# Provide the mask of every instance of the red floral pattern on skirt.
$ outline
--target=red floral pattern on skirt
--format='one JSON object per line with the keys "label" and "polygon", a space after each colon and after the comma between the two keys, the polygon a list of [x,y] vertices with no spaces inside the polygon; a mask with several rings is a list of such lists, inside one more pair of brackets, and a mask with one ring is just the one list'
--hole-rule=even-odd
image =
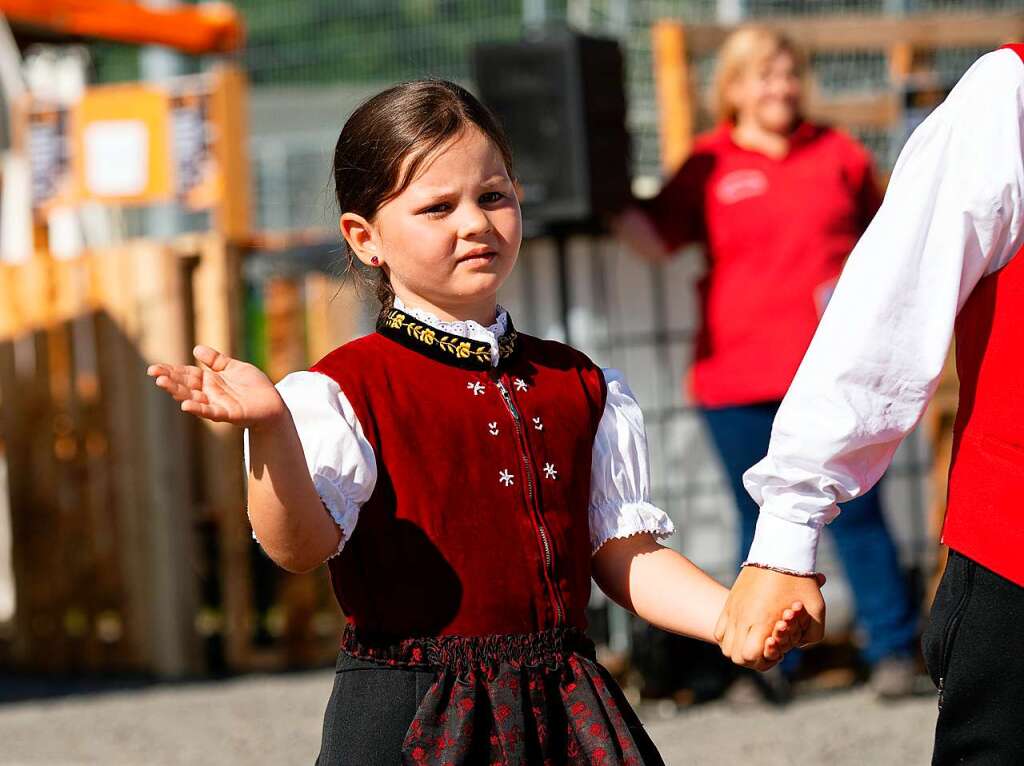
{"label": "red floral pattern on skirt", "polygon": [[395,666],[435,668],[439,673],[424,697],[410,725],[403,746],[404,765],[523,764],[590,764],[606,766],[635,766],[664,763],[615,681],[594,659],[593,644],[577,629],[563,629],[523,635],[411,639],[385,645],[368,645],[359,640],[350,626],[342,640],[342,649],[356,657]]}

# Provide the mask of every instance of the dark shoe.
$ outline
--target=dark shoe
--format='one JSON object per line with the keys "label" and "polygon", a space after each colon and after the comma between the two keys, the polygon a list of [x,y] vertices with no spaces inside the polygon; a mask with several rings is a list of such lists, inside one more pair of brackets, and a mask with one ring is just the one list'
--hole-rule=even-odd
{"label": "dark shoe", "polygon": [[740,670],[725,694],[726,700],[733,706],[744,707],[759,703],[767,703],[779,706],[789,703],[793,696],[792,683],[777,665],[764,673],[750,670]]}
{"label": "dark shoe", "polygon": [[881,660],[872,667],[869,685],[879,699],[895,699],[913,695],[916,689],[918,673],[916,663],[913,657],[889,657]]}

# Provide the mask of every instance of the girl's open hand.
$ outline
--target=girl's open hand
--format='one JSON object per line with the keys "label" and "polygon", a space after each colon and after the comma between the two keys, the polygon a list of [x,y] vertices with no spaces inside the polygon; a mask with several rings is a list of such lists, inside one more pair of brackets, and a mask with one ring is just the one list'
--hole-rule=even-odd
{"label": "girl's open hand", "polygon": [[804,633],[811,627],[811,617],[802,603],[798,601],[784,611],[781,618],[776,622],[771,635],[764,642],[762,662],[757,665],[758,670],[766,670],[778,662],[786,652],[801,645]]}
{"label": "girl's open hand", "polygon": [[286,411],[286,406],[270,379],[257,366],[234,359],[207,346],[198,345],[192,351],[200,366],[155,364],[148,366],[147,375],[155,378],[156,385],[169,393],[180,404],[181,410],[214,422],[228,422],[241,427],[256,427],[273,420]]}

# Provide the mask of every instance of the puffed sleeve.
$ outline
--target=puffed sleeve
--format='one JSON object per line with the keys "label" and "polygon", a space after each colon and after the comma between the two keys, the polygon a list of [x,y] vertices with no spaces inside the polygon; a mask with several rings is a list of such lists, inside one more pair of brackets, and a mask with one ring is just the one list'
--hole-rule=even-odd
{"label": "puffed sleeve", "polygon": [[[332,557],[338,554],[355,529],[360,507],[371,497],[377,477],[375,456],[350,403],[338,384],[332,378],[316,372],[300,371],[286,376],[275,385],[290,411],[301,442],[307,466],[315,487],[326,509],[342,531],[342,539]],[[249,473],[249,442],[247,428],[244,434],[245,469]]]}
{"label": "puffed sleeve", "polygon": [[607,399],[593,446],[591,489],[589,513],[591,546],[594,553],[607,541],[614,538],[624,538],[643,533],[651,533],[660,539],[674,533],[674,526],[666,513],[650,502],[650,462],[642,412],[633,394],[618,370],[606,368],[603,372],[607,386]]}

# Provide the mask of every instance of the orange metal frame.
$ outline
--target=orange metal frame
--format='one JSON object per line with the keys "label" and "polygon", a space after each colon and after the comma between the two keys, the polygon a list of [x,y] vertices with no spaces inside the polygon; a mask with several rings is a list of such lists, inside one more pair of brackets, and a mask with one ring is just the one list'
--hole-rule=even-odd
{"label": "orange metal frame", "polygon": [[168,46],[190,54],[226,53],[239,49],[244,41],[244,28],[238,12],[228,3],[217,3],[194,6],[185,5],[167,9],[148,8],[130,0],[0,0],[0,12],[15,24],[22,24],[69,36],[103,39],[132,44],[156,44]]}

